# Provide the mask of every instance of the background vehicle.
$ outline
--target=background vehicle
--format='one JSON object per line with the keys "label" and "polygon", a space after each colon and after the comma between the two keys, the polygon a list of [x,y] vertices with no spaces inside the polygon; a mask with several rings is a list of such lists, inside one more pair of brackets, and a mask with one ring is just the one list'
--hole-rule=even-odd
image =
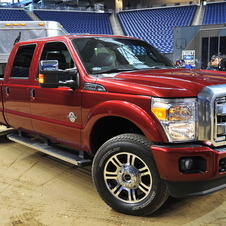
{"label": "background vehicle", "polygon": [[64,35],[68,34],[64,29],[58,22],[52,21],[0,21],[0,34],[1,32],[0,41],[0,75],[2,78],[3,74],[4,68],[7,61],[12,48],[15,43],[19,41],[29,40],[31,39],[49,37],[55,36]]}

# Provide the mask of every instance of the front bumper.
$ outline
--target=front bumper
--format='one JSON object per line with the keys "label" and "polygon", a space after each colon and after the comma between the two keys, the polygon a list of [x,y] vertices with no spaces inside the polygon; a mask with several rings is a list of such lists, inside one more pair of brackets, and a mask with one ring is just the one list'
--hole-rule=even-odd
{"label": "front bumper", "polygon": [[193,196],[200,196],[210,194],[221,190],[226,188],[226,178],[225,176],[223,177],[210,180],[198,181],[183,181],[178,182],[166,181],[169,192],[172,197],[179,198],[183,198]]}
{"label": "front bumper", "polygon": [[[195,144],[177,144],[175,145],[155,145],[151,146],[151,150],[155,159],[158,170],[161,178],[165,180],[167,183],[170,194],[174,197],[182,197],[202,195],[208,194],[226,188],[226,171],[223,173],[220,167],[220,163],[226,158],[226,148],[224,147],[213,149],[209,147]],[[189,157],[202,159],[205,163],[205,170],[198,172],[182,172],[180,168],[180,160],[184,158],[189,158]]]}

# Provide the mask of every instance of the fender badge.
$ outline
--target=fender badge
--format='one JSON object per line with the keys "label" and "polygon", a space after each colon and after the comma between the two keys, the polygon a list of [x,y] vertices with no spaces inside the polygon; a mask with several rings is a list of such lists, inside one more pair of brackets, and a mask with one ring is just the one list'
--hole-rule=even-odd
{"label": "fender badge", "polygon": [[72,112],[71,111],[67,117],[67,119],[68,117],[71,122],[75,122],[76,121],[78,117],[76,116],[74,116],[76,115]]}

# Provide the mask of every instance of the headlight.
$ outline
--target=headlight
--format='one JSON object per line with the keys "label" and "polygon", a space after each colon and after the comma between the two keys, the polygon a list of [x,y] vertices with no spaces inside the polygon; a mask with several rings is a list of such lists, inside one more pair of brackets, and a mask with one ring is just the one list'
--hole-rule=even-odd
{"label": "headlight", "polygon": [[197,139],[197,130],[196,132],[197,124],[197,102],[195,98],[190,98],[170,99],[156,98],[152,98],[152,111],[159,120],[167,134],[168,138],[170,142],[181,142],[195,140]]}

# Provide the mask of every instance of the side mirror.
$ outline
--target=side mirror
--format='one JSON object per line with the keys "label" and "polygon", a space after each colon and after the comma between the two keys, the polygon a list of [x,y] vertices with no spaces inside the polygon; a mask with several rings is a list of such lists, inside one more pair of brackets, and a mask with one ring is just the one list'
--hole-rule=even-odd
{"label": "side mirror", "polygon": [[[71,68],[64,70],[58,69],[58,60],[42,60],[41,62],[40,60],[39,73],[39,84],[41,88],[57,88],[60,86],[65,86],[75,89],[79,87],[79,80],[77,74],[77,68]],[[70,79],[65,81],[60,81],[59,76],[60,75],[65,75],[65,77],[70,77]]]}
{"label": "side mirror", "polygon": [[58,88],[59,86],[59,81],[57,71],[59,70],[58,67],[58,61],[56,60],[42,60],[41,62],[40,60],[39,71],[39,83],[40,87],[45,88]]}

